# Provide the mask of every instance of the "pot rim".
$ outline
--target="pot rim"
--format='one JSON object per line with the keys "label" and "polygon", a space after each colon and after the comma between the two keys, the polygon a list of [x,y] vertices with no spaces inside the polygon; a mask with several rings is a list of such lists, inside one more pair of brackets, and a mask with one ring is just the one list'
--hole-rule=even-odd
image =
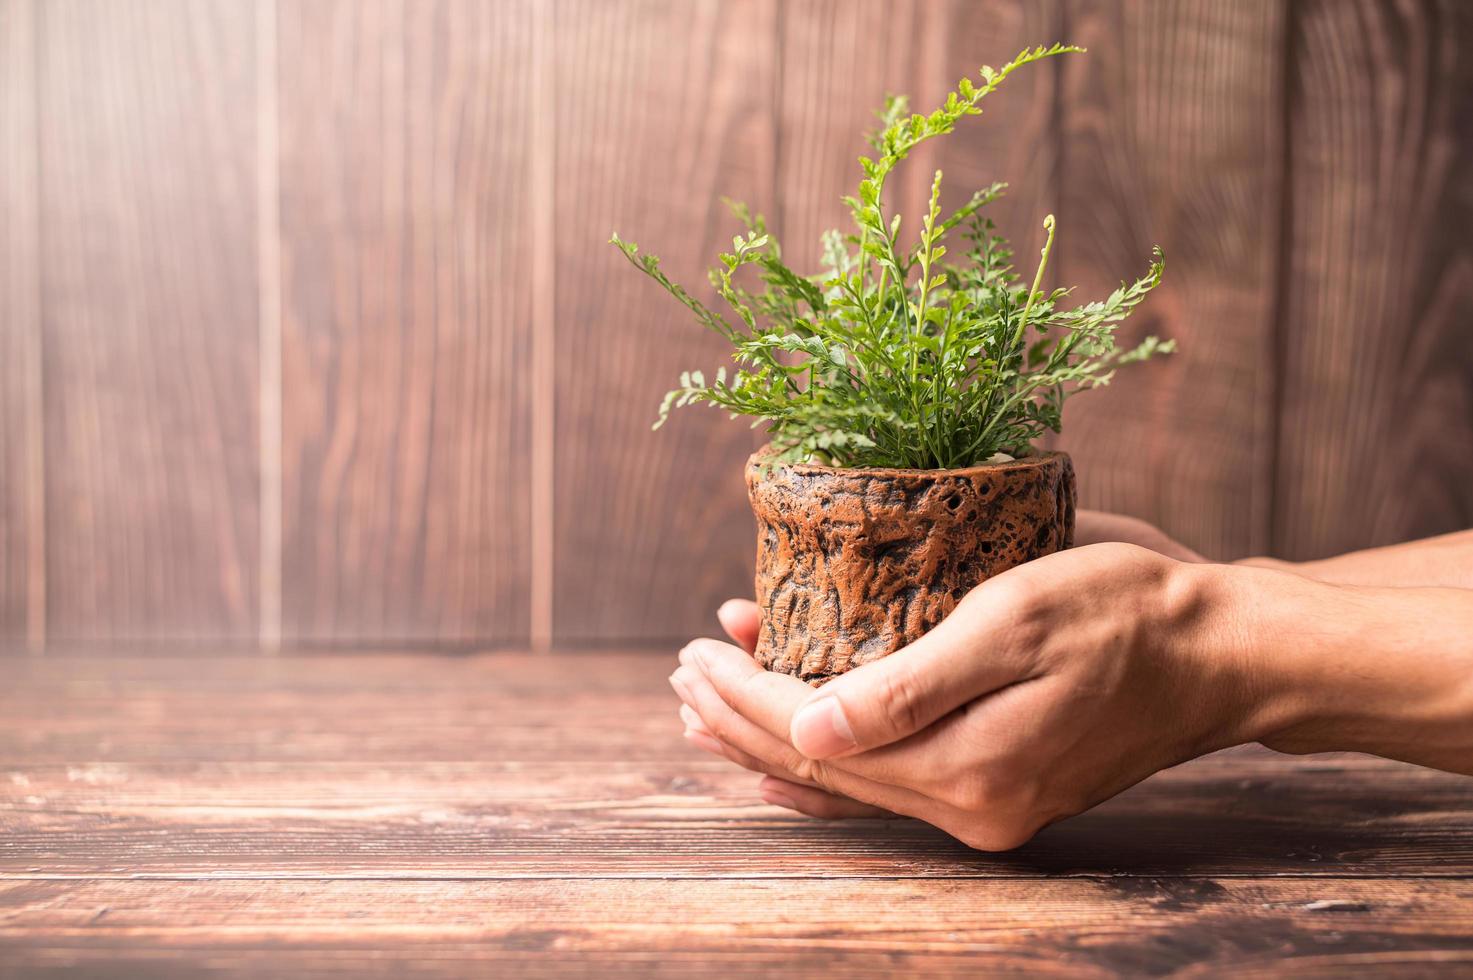
{"label": "pot rim", "polygon": [[[874,477],[943,479],[976,474],[1030,468],[1039,468],[1059,460],[1069,461],[1068,453],[1061,451],[1043,451],[1027,457],[1004,462],[979,464],[968,467],[949,469],[931,469],[872,467],[837,467],[814,463],[772,463],[773,468],[791,472],[853,475]],[[763,447],[749,457],[748,465],[758,464],[763,458],[774,453],[770,444]]]}

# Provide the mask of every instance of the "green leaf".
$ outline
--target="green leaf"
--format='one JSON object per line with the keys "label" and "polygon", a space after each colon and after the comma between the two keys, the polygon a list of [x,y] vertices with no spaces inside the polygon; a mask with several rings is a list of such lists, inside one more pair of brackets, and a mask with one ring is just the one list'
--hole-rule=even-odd
{"label": "green leaf", "polygon": [[[811,459],[842,466],[957,467],[984,460],[999,451],[1024,455],[1038,436],[1059,429],[1063,403],[1075,392],[1109,383],[1119,367],[1173,351],[1174,341],[1148,337],[1124,351],[1116,346],[1116,329],[1161,281],[1165,266],[1158,249],[1144,276],[1096,300],[1065,308],[1071,290],[1041,288],[1053,233],[1027,288],[1013,267],[1013,252],[984,212],[1006,189],[1001,183],[979,190],[951,215],[941,216],[941,174],[936,173],[925,208],[911,223],[886,208],[886,187],[895,169],[921,143],[952,132],[963,117],[981,114],[980,104],[1023,65],[1081,49],[1059,44],[1026,49],[1001,68],[983,67],[927,113],[912,113],[904,96],[888,97],[878,113],[880,128],[866,137],[873,151],[858,158],[862,177],[853,195],[845,196],[854,230],[823,233],[817,272],[808,274],[788,263],[761,215],[736,202],[725,202],[742,227],[708,275],[712,290],[731,310],[731,322],[663,274],[658,258],[613,234],[610,241],[633,265],[731,345],[731,366],[719,366],[711,377],[696,369],[680,373],[679,385],[662,399],[654,426],[661,427],[674,409],[701,403],[766,427],[772,445],[784,459]],[[912,241],[901,241],[902,228],[918,227]]]}

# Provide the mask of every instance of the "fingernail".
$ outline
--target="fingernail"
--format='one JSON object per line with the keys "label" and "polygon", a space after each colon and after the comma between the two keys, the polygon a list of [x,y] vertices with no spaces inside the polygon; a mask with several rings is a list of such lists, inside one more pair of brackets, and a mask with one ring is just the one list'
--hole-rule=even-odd
{"label": "fingernail", "polygon": [[798,808],[795,802],[787,796],[781,793],[765,789],[760,791],[760,795],[764,802],[769,804],[796,811]]}
{"label": "fingernail", "polygon": [[680,706],[679,713],[681,718],[689,729],[706,734],[711,734],[709,729],[697,713],[689,705],[683,704]]}
{"label": "fingernail", "polygon": [[693,729],[687,729],[683,734],[684,738],[693,745],[705,751],[715,755],[724,755],[721,743],[712,737]]}
{"label": "fingernail", "polygon": [[676,674],[672,674],[668,679],[671,686],[683,702],[688,703],[692,700],[689,690]]}
{"label": "fingernail", "polygon": [[837,698],[832,696],[825,696],[798,710],[791,723],[790,732],[794,747],[806,757],[812,759],[825,759],[852,749],[856,746],[856,741],[851,727]]}

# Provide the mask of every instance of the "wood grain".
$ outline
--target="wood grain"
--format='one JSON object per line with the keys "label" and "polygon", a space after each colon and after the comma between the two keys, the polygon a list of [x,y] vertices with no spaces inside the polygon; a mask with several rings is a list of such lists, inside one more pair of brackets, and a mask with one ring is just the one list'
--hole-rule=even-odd
{"label": "wood grain", "polygon": [[1473,781],[1362,756],[1283,757],[1258,749],[1230,750],[1160,774],[1090,813],[1058,824],[1013,853],[983,855],[913,821],[816,822],[756,801],[752,776],[680,744],[662,659],[638,654],[553,658],[527,655],[435,656],[405,654],[259,658],[18,657],[0,697],[0,976],[86,972],[111,975],[460,974],[479,968],[526,975],[687,975],[704,970],[758,976],[806,973],[964,975],[1012,970],[1075,976],[1199,972],[1262,975],[1400,970],[1420,975],[1464,971],[1473,960]]}
{"label": "wood grain", "polygon": [[1450,975],[1473,964],[1473,886],[1466,882],[1314,882],[1248,879],[1182,881],[1108,880],[1054,881],[572,881],[430,882],[408,881],[23,881],[0,883],[0,952],[14,970],[109,969],[171,977],[187,965],[208,965],[212,975],[456,975],[493,969],[521,976],[616,975],[685,977],[713,970],[725,976],[825,975],[866,976],[975,976],[1020,971],[1033,975],[1088,977],[1198,973],[1274,976],[1368,971]]}
{"label": "wood grain", "polygon": [[573,661],[524,655],[435,657],[413,654],[319,658],[21,659],[0,707],[0,874],[177,876],[226,875],[468,878],[546,876],[837,878],[906,875],[1025,878],[1043,875],[1179,877],[1268,874],[1338,877],[1473,875],[1473,781],[1356,755],[1298,759],[1250,749],[1223,753],[1165,772],[1092,812],[1054,826],[1026,847],[1004,855],[982,855],[912,820],[824,824],[764,805],[755,795],[756,777],[686,747],[664,677],[671,665],[647,654],[589,655]]}
{"label": "wood grain", "polygon": [[0,652],[40,646],[44,638],[44,497],[40,299],[38,131],[35,49],[36,7],[34,0],[0,0],[0,214],[5,215],[0,235]]}
{"label": "wood grain", "polygon": [[1466,527],[1473,523],[1473,239],[1473,140],[1473,11],[1466,3],[1311,2],[1292,5],[1292,48],[1289,118],[1292,193],[1284,311],[1280,321],[1282,398],[1274,548],[1285,557],[1307,559]]}
{"label": "wood grain", "polygon": [[1181,351],[1169,359],[1123,370],[1118,385],[1081,395],[1069,405],[1058,446],[1074,455],[1080,474],[1081,504],[1145,517],[1205,554],[1230,559],[1268,547],[1274,420],[1273,334],[1284,183],[1282,145],[1284,6],[1272,0],[1201,0],[1187,3],[1069,3],[1067,39],[1091,50],[1066,62],[1059,128],[1062,159],[1057,264],[1059,282],[1078,286],[1077,301],[1099,296],[1145,272],[1153,243],[1163,246],[1167,264],[1164,282],[1120,333],[1127,344],[1151,332],[1178,340]]}
{"label": "wood grain", "polygon": [[[972,852],[926,824],[905,820],[824,824],[763,804],[756,794],[755,777],[686,749],[667,723],[663,732],[640,731],[618,741],[621,758],[589,750],[580,761],[551,761],[531,740],[488,725],[480,737],[498,749],[463,749],[450,739],[420,762],[380,764],[363,754],[333,761],[34,764],[0,763],[10,785],[0,786],[0,877],[45,872],[52,875],[354,877],[434,879],[568,877],[832,879],[916,875],[958,879],[1127,876],[1165,878],[1268,874],[1323,878],[1466,877],[1473,867],[1472,793],[1463,779],[1401,767],[1327,764],[1293,766],[1263,759],[1184,765],[1092,811],[1051,828],[1017,851],[994,856]],[[585,734],[559,739],[564,760],[579,755]],[[507,762],[446,761],[491,755]]]}
{"label": "wood grain", "polygon": [[[861,134],[876,128],[876,113],[887,94],[908,94],[914,111],[934,109],[962,76],[976,78],[981,64],[1002,65],[1024,47],[1056,38],[1061,30],[1060,6],[1053,2],[1018,4],[1004,0],[927,2],[843,2],[812,0],[781,7],[781,86],[778,178],[780,230],[789,255],[816,270],[821,232],[853,225],[840,196],[852,192],[861,175],[856,158],[868,151]],[[965,119],[954,134],[919,148],[894,176],[886,212],[906,215],[909,229],[925,206],[934,170],[943,169],[943,207],[955,207],[995,180],[1011,181],[1010,193],[990,209],[1002,232],[1016,238],[1019,254],[1037,254],[1036,231],[1051,206],[1056,143],[1050,132],[1057,73],[1057,64],[1046,63],[1022,71],[986,102],[984,116]]]}
{"label": "wood grain", "polygon": [[524,643],[528,630],[530,412],[530,225],[541,219],[527,204],[531,6],[527,0],[490,4],[451,0],[420,6],[389,0],[365,3],[284,2],[280,14],[280,182],[283,244],[283,631],[287,642],[393,641],[412,636],[447,642]]}
{"label": "wood grain", "polygon": [[244,0],[59,0],[38,5],[43,304],[49,632],[56,637],[253,637],[256,626],[257,498],[255,224],[254,11]]}
{"label": "wood grain", "polygon": [[559,0],[555,8],[556,120],[556,406],[553,640],[560,644],[615,644],[637,638],[670,638],[714,630],[714,604],[731,595],[751,595],[755,532],[742,485],[742,464],[757,442],[747,426],[711,410],[683,410],[659,433],[649,431],[661,398],[685,369],[713,370],[730,359],[722,340],[702,328],[606,243],[612,231],[663,257],[666,272],[709,301],[705,270],[739,227],[718,199],[725,194],[770,213],[773,201],[776,5],[769,0],[742,3],[717,0]]}

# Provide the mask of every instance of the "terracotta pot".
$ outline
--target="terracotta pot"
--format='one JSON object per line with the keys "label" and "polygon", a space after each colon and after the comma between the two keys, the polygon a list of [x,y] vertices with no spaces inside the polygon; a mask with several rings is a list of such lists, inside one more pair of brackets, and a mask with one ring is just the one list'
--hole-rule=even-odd
{"label": "terracotta pot", "polygon": [[808,464],[769,464],[765,450],[750,458],[745,475],[758,529],[756,596],[762,620],[755,657],[767,667],[818,684],[854,667],[883,657],[919,638],[952,611],[963,596],[980,582],[1018,564],[1071,546],[1074,526],[1075,476],[1067,454],[1045,453],[1011,462],[954,470],[840,469]]}

